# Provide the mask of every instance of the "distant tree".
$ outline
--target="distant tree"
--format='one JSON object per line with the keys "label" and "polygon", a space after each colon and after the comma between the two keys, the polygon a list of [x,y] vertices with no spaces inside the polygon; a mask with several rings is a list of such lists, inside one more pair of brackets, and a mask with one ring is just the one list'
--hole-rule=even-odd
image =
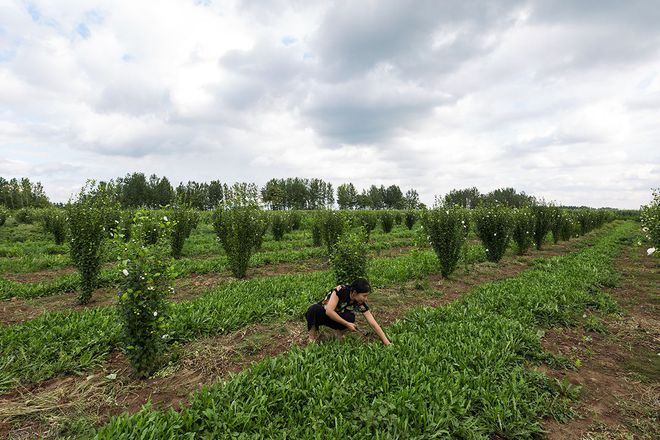
{"label": "distant tree", "polygon": [[535,202],[535,198],[531,196],[526,195],[525,192],[518,193],[515,189],[510,187],[508,188],[501,188],[494,190],[482,197],[483,205],[490,206],[502,206],[514,208],[520,208],[533,205]]}
{"label": "distant tree", "polygon": [[337,202],[340,209],[353,209],[357,206],[358,200],[358,195],[357,191],[352,183],[344,184],[338,186],[337,191]]}
{"label": "distant tree", "polygon": [[479,190],[475,187],[458,190],[454,189],[444,196],[444,202],[445,206],[457,206],[465,208],[475,208],[480,204],[481,196]]}
{"label": "distant tree", "polygon": [[383,191],[383,202],[386,208],[393,209],[404,209],[404,197],[402,192],[398,185],[392,185]]}
{"label": "distant tree", "polygon": [[406,193],[404,197],[404,208],[407,209],[417,209],[419,206],[419,195],[416,190],[412,189],[409,189]]}

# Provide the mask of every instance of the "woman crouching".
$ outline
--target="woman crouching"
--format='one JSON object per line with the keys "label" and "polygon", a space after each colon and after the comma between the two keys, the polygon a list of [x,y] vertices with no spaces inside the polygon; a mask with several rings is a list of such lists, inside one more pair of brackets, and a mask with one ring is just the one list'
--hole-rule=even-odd
{"label": "woman crouching", "polygon": [[390,345],[391,343],[373,316],[367,303],[368,296],[371,290],[369,282],[363,278],[357,278],[349,285],[339,285],[330,291],[321,302],[311,305],[306,313],[310,343],[317,340],[320,326],[327,326],[334,329],[341,334],[346,330],[354,332],[358,331],[355,322],[355,312],[362,313],[370,325],[385,345]]}

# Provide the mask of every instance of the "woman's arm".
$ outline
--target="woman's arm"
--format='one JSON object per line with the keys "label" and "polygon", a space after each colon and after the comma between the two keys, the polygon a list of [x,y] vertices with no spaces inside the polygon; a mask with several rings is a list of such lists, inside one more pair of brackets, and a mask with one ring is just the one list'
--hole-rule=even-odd
{"label": "woman's arm", "polygon": [[325,306],[326,314],[329,317],[333,320],[344,325],[351,331],[355,332],[357,329],[354,323],[351,323],[343,319],[335,310],[339,300],[339,298],[335,292],[333,292],[328,302]]}
{"label": "woman's arm", "polygon": [[373,316],[370,310],[363,313],[367,321],[377,334],[385,346],[392,344],[391,343],[386,336],[384,332],[379,325]]}

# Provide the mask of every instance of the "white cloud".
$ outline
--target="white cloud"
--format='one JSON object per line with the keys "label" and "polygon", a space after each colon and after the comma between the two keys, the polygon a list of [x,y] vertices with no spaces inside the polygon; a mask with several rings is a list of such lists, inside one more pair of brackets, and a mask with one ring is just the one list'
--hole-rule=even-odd
{"label": "white cloud", "polygon": [[652,1],[553,2],[548,0],[487,2],[394,1],[390,2],[206,1],[5,1],[0,4],[0,171],[6,177],[25,176],[41,181],[53,200],[64,200],[88,178],[110,179],[136,170],[168,176],[172,180],[249,180],[262,184],[271,177],[321,177],[337,185],[350,180],[361,188],[373,183],[417,188],[425,202],[454,188],[477,186],[484,192],[506,185],[564,203],[634,207],[647,201],[660,180],[660,32],[656,26],[660,11]]}

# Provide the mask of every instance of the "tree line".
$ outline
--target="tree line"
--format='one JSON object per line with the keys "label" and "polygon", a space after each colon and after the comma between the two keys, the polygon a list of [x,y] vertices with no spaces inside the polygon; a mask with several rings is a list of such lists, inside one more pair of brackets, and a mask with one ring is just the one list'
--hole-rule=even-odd
{"label": "tree line", "polygon": [[49,205],[49,201],[40,182],[33,183],[27,178],[13,178],[8,180],[0,176],[0,205],[4,206],[10,209],[18,209],[28,207],[44,207]]}

